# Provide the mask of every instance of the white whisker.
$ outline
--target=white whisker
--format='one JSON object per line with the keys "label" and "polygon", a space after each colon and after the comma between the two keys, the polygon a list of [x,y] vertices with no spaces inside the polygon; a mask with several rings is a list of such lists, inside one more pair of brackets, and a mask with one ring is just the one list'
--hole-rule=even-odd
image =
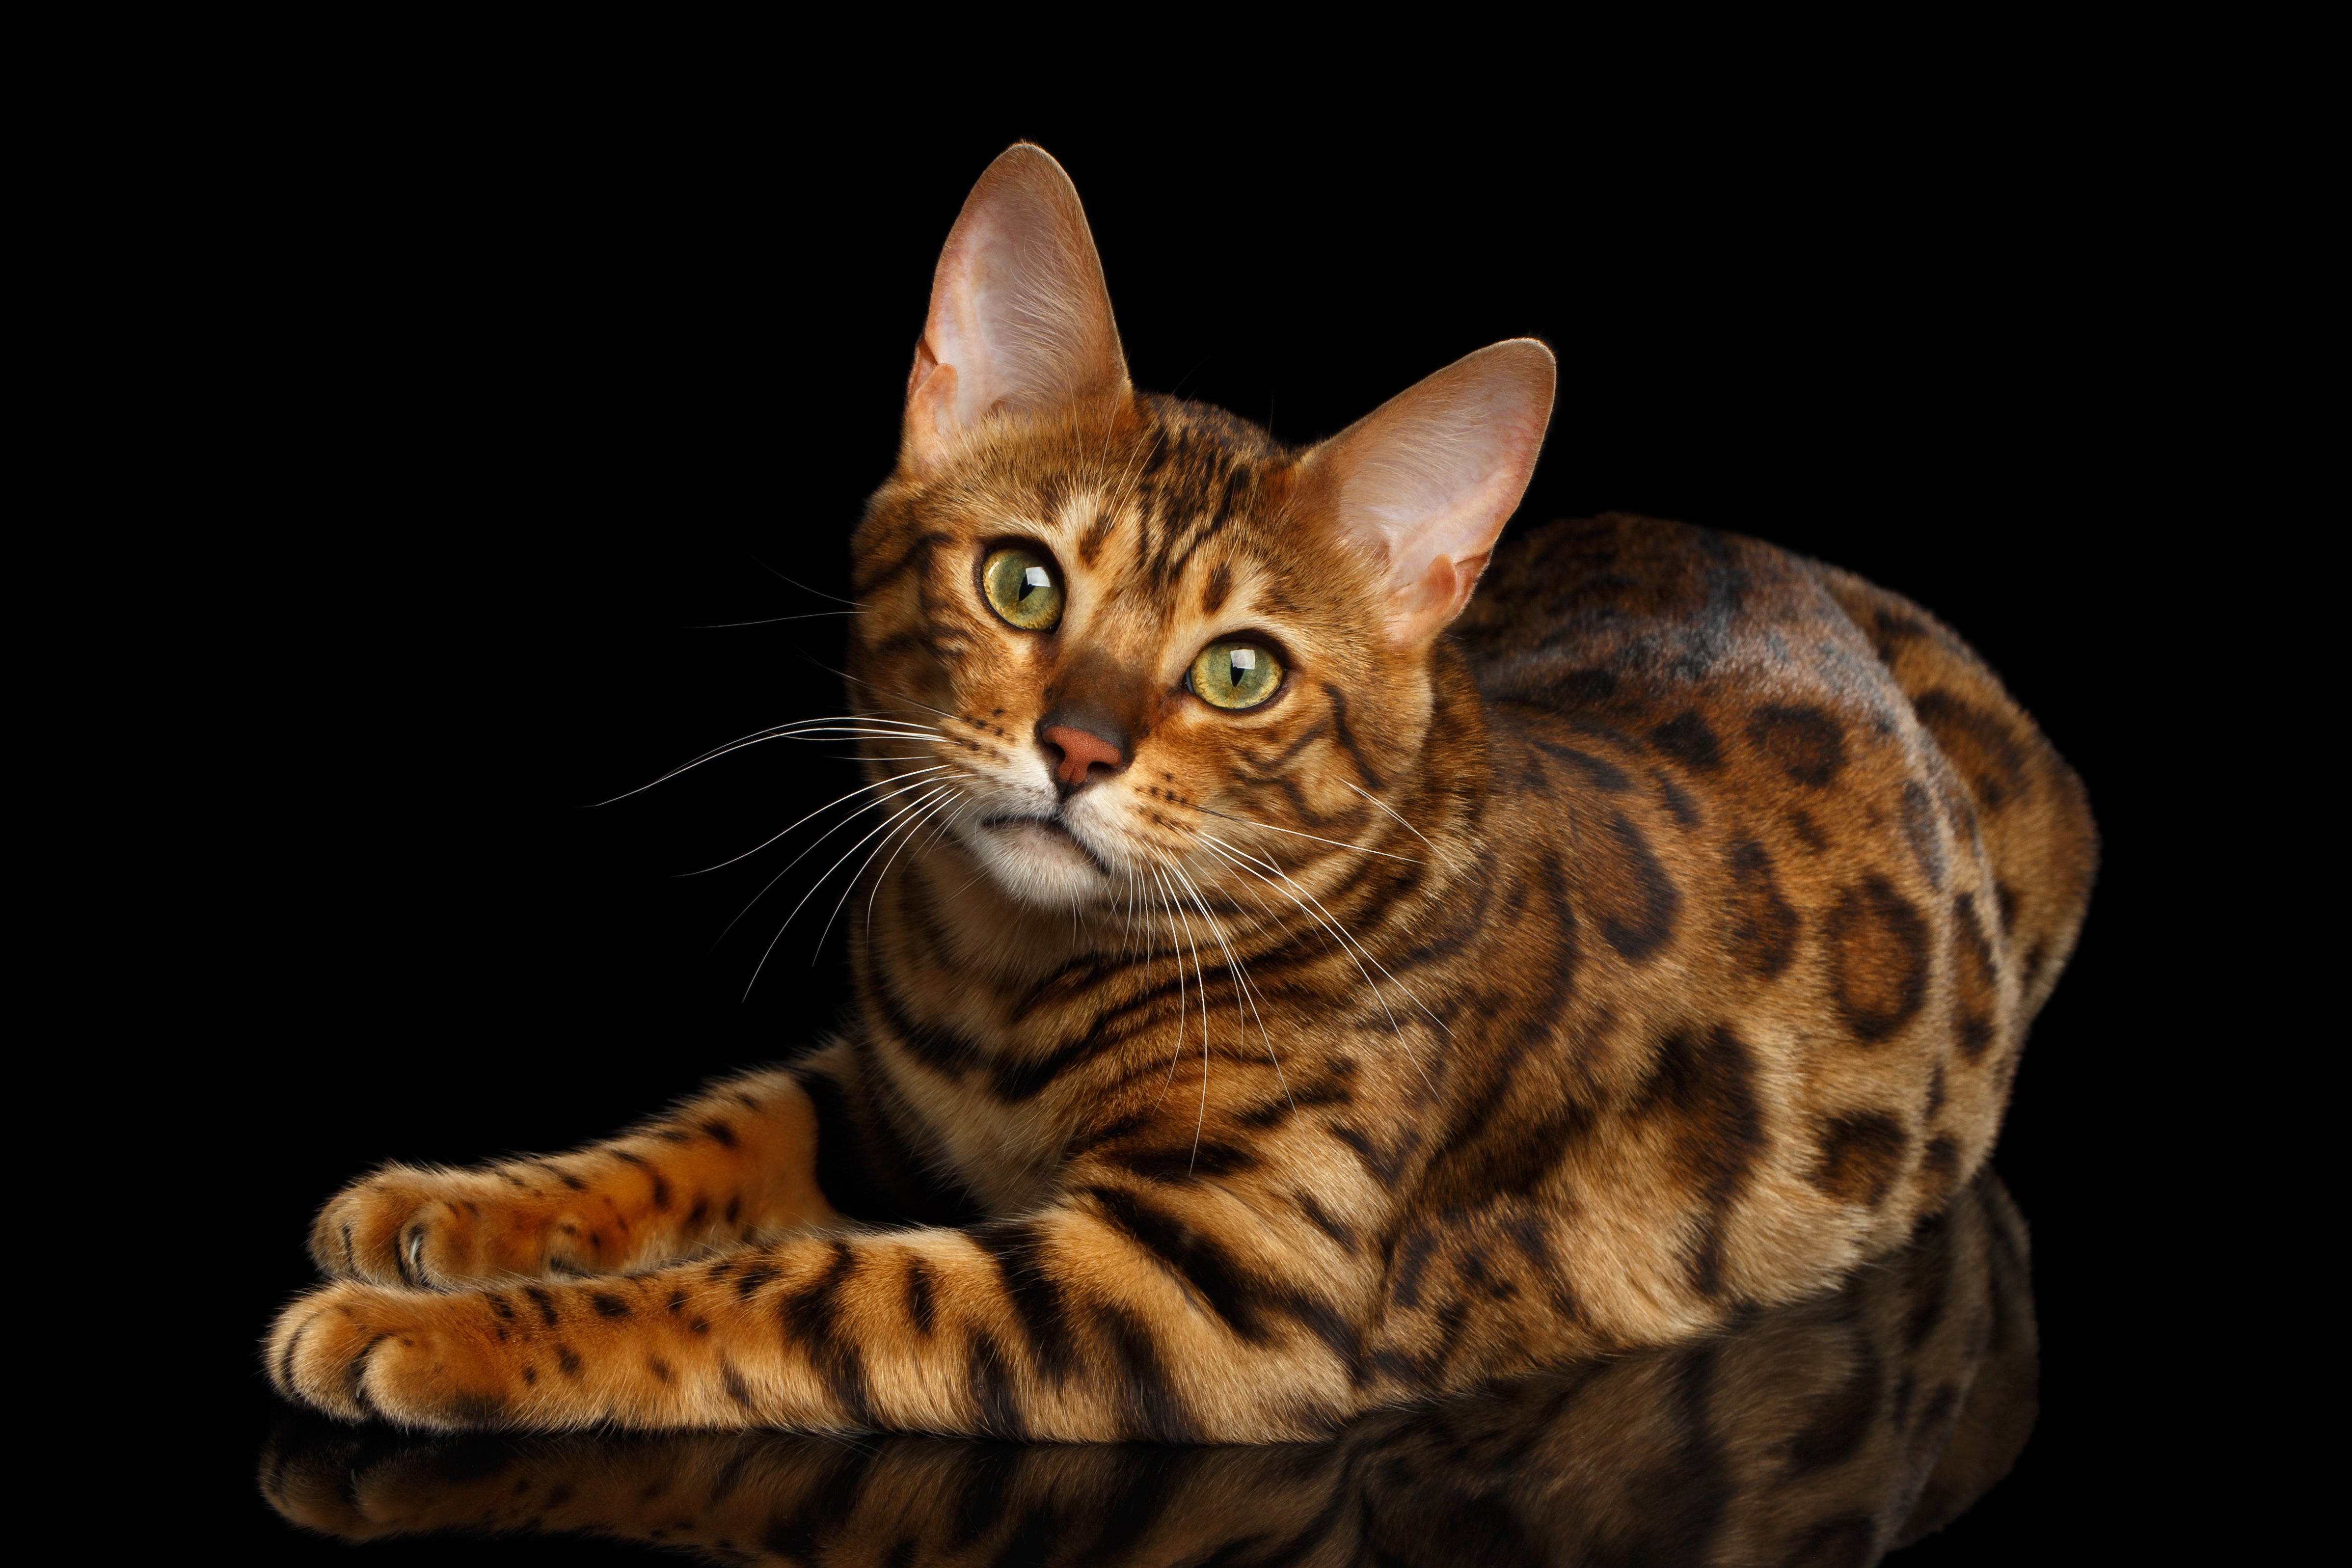
{"label": "white whisker", "polygon": [[813,619],[845,616],[865,613],[861,608],[824,612],[816,612],[730,623],[715,623],[690,625],[681,629],[730,629]]}
{"label": "white whisker", "polygon": [[[1309,914],[1339,944],[1340,948],[1355,963],[1391,1026],[1391,1029],[1402,1049],[1434,1094],[1436,1087],[1426,1072],[1419,1064],[1402,1033],[1401,1025],[1388,1005],[1380,986],[1366,968],[1364,959],[1370,954],[1359,955],[1356,943],[1331,920],[1318,908],[1309,908],[1307,901],[1311,895],[1302,897],[1303,889],[1296,889],[1296,885],[1276,866],[1275,871],[1289,888],[1278,889],[1285,891],[1302,910]],[[1239,857],[1237,852],[1230,851],[1218,841],[1201,836],[1202,842],[1244,868],[1249,869],[1262,880],[1265,879],[1263,872],[1259,871],[1247,860]],[[1411,992],[1399,982],[1395,982],[1411,995]],[[1379,962],[1375,959],[1372,963],[1377,967]]]}
{"label": "white whisker", "polygon": [[[775,946],[798,912],[839,867],[849,859],[864,845],[898,824],[902,819],[933,797],[927,794],[907,805],[856,843],[820,876],[786,917],[762,953],[743,995],[747,998]],[[952,788],[951,784],[934,784],[931,787],[940,792]]]}
{"label": "white whisker", "polygon": [[[886,862],[881,871],[877,875],[870,893],[866,925],[869,937],[874,906],[880,889],[891,868],[898,858],[914,839],[915,832],[911,830],[893,851],[889,861]],[[950,805],[957,805],[959,797],[950,797]],[[968,808],[971,804],[968,800],[961,801]],[[935,829],[933,842],[938,836]],[[952,814],[947,820],[952,822]],[[818,946],[822,947],[822,938]]]}
{"label": "white whisker", "polygon": [[[1176,911],[1182,922],[1186,941],[1192,950],[1195,980],[1203,1020],[1203,1074],[1200,1104],[1191,1159],[1188,1163],[1188,1174],[1197,1158],[1198,1146],[1205,1121],[1205,1105],[1210,1068],[1211,1038],[1207,993],[1204,971],[1200,962],[1198,942],[1192,935],[1190,920],[1180,899],[1176,903]],[[1172,876],[1176,869],[1171,864],[1166,868]]]}
{"label": "white whisker", "polygon": [[763,570],[781,580],[813,595],[828,599],[835,603],[849,605],[856,609],[866,609],[872,607],[861,605],[856,601],[810,587],[784,574],[753,554],[750,558]]}
{"label": "white whisker", "polygon": [[1176,877],[1183,883],[1225,955],[1228,971],[1237,983],[1236,1014],[1237,1028],[1245,1041],[1246,1028],[1241,1022],[1241,1007],[1245,1000],[1252,1016],[1256,1022],[1264,1043],[1286,1099],[1295,1107],[1285,1075],[1271,1043],[1257,1005],[1255,988],[1246,973],[1246,968],[1211,912],[1196,880],[1178,864],[1171,867]]}
{"label": "white whisker", "polygon": [[[1360,942],[1350,937],[1349,939],[1363,954],[1364,958],[1370,961],[1373,967],[1380,969],[1382,975],[1389,979],[1391,983],[1396,984],[1433,1023],[1450,1035],[1451,1029],[1425,1004],[1422,1003],[1415,993],[1380,963],[1376,956],[1372,955],[1368,948],[1364,948]],[[1271,870],[1285,882],[1289,884],[1294,888],[1297,887],[1278,866],[1270,859],[1255,862]],[[1297,889],[1310,902],[1314,904],[1317,910],[1328,914],[1318,900],[1312,894],[1302,889]],[[1226,848],[1232,847],[1205,835],[1199,835],[1202,841]],[[1234,853],[1242,854],[1246,859],[1256,860],[1255,857],[1249,856],[1246,851],[1234,850]]]}
{"label": "white whisker", "polygon": [[1171,935],[1172,955],[1175,961],[1179,989],[1179,1033],[1160,1097],[1163,1100],[1172,1081],[1175,1066],[1181,1057],[1187,1024],[1186,979],[1183,964],[1183,951],[1177,934],[1172,907],[1169,900],[1166,884],[1160,871],[1156,868],[1152,873],[1154,880],[1160,884],[1159,895]]}
{"label": "white whisker", "polygon": [[[903,813],[900,817],[894,819],[891,837],[887,837],[868,855],[866,860],[846,883],[833,912],[829,917],[812,952],[812,967],[815,964],[821,953],[824,942],[855,887],[856,880],[863,876],[866,868],[882,850],[890,847],[892,837],[896,837],[898,831],[898,824],[907,822]],[[956,793],[950,783],[931,797],[928,797],[929,802],[905,828],[905,837],[899,839],[899,848],[919,831],[924,821],[933,813],[950,807],[955,804]]]}
{"label": "white whisker", "polygon": [[1290,829],[1238,816],[1196,805],[1192,808],[1204,814],[1246,826],[1308,839],[1332,847],[1414,864],[1423,863],[1414,858],[1395,855]]}
{"label": "white whisker", "polygon": [[[818,721],[797,721],[755,731],[710,750],[635,788],[593,805],[592,809],[625,800],[727,754],[776,739],[816,734],[823,726],[849,722],[844,720],[832,719]],[[931,728],[908,724],[902,727],[905,732],[894,735],[878,734],[870,738],[891,738],[908,742],[927,736],[940,740],[947,739],[943,732]],[[876,722],[898,725],[898,721],[879,721]]]}
{"label": "white whisker", "polygon": [[1351,782],[1342,780],[1348,787],[1385,812],[1436,854],[1435,847],[1404,817],[1379,797],[1360,788]]}
{"label": "white whisker", "polygon": [[[931,767],[864,784],[808,814],[751,848],[719,863],[695,871],[678,874],[682,876],[705,875],[749,858],[781,839],[802,825],[862,795],[887,788],[890,785],[909,779],[920,779],[926,775],[951,770],[955,764],[942,763]],[[896,791],[862,808],[828,831],[808,847],[812,849],[841,826],[903,791]],[[799,862],[798,858],[785,868],[787,871]],[[803,850],[803,858],[809,850]]]}

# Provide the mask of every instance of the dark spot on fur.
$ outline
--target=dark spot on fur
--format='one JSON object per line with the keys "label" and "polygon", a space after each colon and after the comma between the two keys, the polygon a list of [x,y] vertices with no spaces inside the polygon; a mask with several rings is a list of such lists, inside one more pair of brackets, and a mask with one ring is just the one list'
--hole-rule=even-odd
{"label": "dark spot on fur", "polygon": [[[1158,1443],[1186,1443],[1199,1440],[1197,1425],[1162,1352],[1159,1339],[1146,1324],[1121,1306],[1104,1302],[1090,1314],[1118,1373],[1111,1386],[1126,1405],[1125,1434],[1129,1439]],[[1121,1554],[1097,1556],[1088,1553],[1092,1561],[1117,1561]],[[1097,1552],[1108,1543],[1097,1540]]]}
{"label": "dark spot on fur", "polygon": [[1704,1037],[1684,1030],[1661,1040],[1652,1074],[1636,1105],[1635,1115],[1664,1128],[1671,1159],[1707,1211],[1703,1229],[1689,1248],[1686,1265],[1692,1287],[1709,1298],[1722,1293],[1722,1230],[1729,1209],[1743,1193],[1764,1146],[1763,1121],[1749,1050],[1728,1026],[1719,1025]]}
{"label": "dark spot on fur", "polygon": [[1957,1022],[1958,1047],[1964,1058],[1977,1060],[1995,1039],[1998,997],[1993,950],[1978,913],[1973,894],[1962,893],[1954,900],[1952,952],[1958,1006]]}
{"label": "dark spot on fur", "polygon": [[1748,738],[1790,778],[1811,788],[1824,788],[1832,781],[1845,762],[1843,726],[1826,710],[1813,706],[1769,706],[1757,710],[1747,728]]}
{"label": "dark spot on fur", "polygon": [[1673,939],[1681,895],[1639,830],[1622,813],[1612,819],[1605,834],[1592,836],[1587,842],[1588,853],[1570,863],[1582,875],[1584,901],[1591,908],[1602,936],[1622,956],[1637,963],[1654,957]]}
{"label": "dark spot on fur", "polygon": [[1770,856],[1761,844],[1752,839],[1736,845],[1729,856],[1733,894],[1728,937],[1734,957],[1742,966],[1765,978],[1777,978],[1788,966],[1796,950],[1801,919],[1781,892],[1774,876]]}
{"label": "dark spot on fur", "polygon": [[929,1266],[919,1258],[909,1261],[906,1283],[906,1306],[909,1319],[919,1333],[929,1338],[935,1331],[935,1289]]}
{"label": "dark spot on fur", "polygon": [[1885,877],[1872,876],[1858,887],[1848,888],[1826,918],[1823,933],[1830,955],[1830,978],[1833,1002],[1853,1036],[1867,1045],[1889,1038],[1918,1014],[1927,994],[1930,962],[1928,925],[1916,909]]}
{"label": "dark spot on fur", "polygon": [[618,1297],[605,1291],[594,1291],[590,1293],[590,1300],[599,1315],[608,1319],[625,1319],[631,1316],[631,1308]]}
{"label": "dark spot on fur", "polygon": [[1843,1202],[1874,1208],[1883,1202],[1895,1179],[1900,1174],[1910,1140],[1900,1120],[1889,1113],[1863,1111],[1828,1119],[1822,1123],[1819,1137],[1817,1163],[1808,1175],[1814,1184]]}
{"label": "dark spot on fur", "polygon": [[1959,1167],[1959,1152],[1956,1142],[1950,1136],[1937,1136],[1929,1142],[1923,1152],[1920,1171],[1920,1183],[1923,1197],[1929,1207],[1939,1206],[1957,1183]]}
{"label": "dark spot on fur", "polygon": [[1651,731],[1650,740],[1661,752],[1696,771],[1710,771],[1722,765],[1722,755],[1719,740],[1702,716],[1694,710],[1685,712]]}

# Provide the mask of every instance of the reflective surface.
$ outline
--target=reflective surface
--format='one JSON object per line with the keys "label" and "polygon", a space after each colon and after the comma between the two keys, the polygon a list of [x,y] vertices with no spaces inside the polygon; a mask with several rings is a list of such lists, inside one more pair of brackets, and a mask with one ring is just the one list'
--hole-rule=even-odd
{"label": "reflective surface", "polygon": [[2022,1222],[1990,1173],[1902,1251],[1864,1269],[1835,1295],[1761,1314],[1718,1339],[1542,1373],[1488,1394],[1362,1417],[1328,1444],[1238,1447],[1031,1446],[897,1436],[846,1440],[780,1435],[417,1438],[288,1414],[260,1458],[261,1490],[280,1515],[306,1530],[352,1542],[411,1536],[438,1558],[471,1534],[510,1552],[525,1535],[641,1544],[720,1563],[1455,1563],[1866,1564],[1954,1520],[2012,1466],[2034,1421],[2037,1354]]}

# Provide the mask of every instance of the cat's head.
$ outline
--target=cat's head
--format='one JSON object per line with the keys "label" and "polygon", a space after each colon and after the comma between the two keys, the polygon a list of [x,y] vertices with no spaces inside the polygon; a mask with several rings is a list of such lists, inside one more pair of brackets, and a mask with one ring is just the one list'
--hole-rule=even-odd
{"label": "cat's head", "polygon": [[866,742],[909,842],[950,843],[1015,899],[1051,909],[1182,900],[1182,879],[1240,889],[1390,830],[1381,801],[1413,773],[1432,709],[1431,647],[1463,605],[1531,474],[1553,400],[1555,360],[1532,339],[1496,343],[1440,371],[1328,441],[1295,450],[1224,411],[1136,393],[1130,385],[1097,251],[1075,189],[1058,164],[1035,146],[1017,145],[993,162],[970,195],[942,252],[908,387],[899,463],[856,532],[851,700],[855,709],[906,740]]}

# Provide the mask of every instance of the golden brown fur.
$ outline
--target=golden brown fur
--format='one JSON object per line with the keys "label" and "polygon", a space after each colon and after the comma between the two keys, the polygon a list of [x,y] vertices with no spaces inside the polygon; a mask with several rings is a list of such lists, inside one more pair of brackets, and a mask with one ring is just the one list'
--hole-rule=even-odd
{"label": "golden brown fur", "polygon": [[[421,1426],[867,1427],[1072,1439],[1283,1440],[1322,1435],[1363,1410],[1593,1354],[1675,1342],[1822,1289],[1938,1211],[1991,1147],[2027,1026],[2070,952],[2088,896],[2095,843],[2079,783],[1967,647],[1906,601],[1758,542],[1627,516],[1545,526],[1506,547],[1448,634],[1525,479],[1549,400],[1550,356],[1532,344],[1483,350],[1321,447],[1293,451],[1223,412],[1129,392],[1080,216],[1034,150],[1015,149],[984,179],[951,239],[911,386],[903,458],[856,531],[850,727],[893,811],[855,897],[856,1025],[794,1067],[749,1076],[613,1144],[475,1173],[384,1171],[330,1204],[311,1238],[334,1283],[287,1310],[268,1351],[279,1386],[324,1410]],[[1183,673],[1198,648],[1244,631],[1280,653],[1284,683],[1262,707],[1227,712],[1191,694]],[[981,561],[1010,539],[1056,563],[1069,606],[1049,632],[1011,626],[979,591]],[[983,280],[1010,266],[1051,269],[1064,331],[991,348]],[[1092,353],[1090,369],[992,373],[997,353]],[[1101,774],[1047,735],[1103,737]]]}
{"label": "golden brown fur", "polygon": [[437,1531],[587,1533],[691,1551],[720,1562],[979,1563],[1675,1563],[1855,1568],[1949,1521],[2009,1469],[2035,1416],[2036,1345],[2022,1226],[1990,1173],[1907,1247],[1829,1296],[1753,1317],[1725,1335],[1532,1378],[1438,1405],[1369,1414],[1325,1445],[1213,1448],[1001,1445],[908,1436],[868,1443],[753,1434],[499,1439],[394,1438],[319,1422],[285,1428],[262,1458],[262,1490],[286,1519],[351,1541]]}

